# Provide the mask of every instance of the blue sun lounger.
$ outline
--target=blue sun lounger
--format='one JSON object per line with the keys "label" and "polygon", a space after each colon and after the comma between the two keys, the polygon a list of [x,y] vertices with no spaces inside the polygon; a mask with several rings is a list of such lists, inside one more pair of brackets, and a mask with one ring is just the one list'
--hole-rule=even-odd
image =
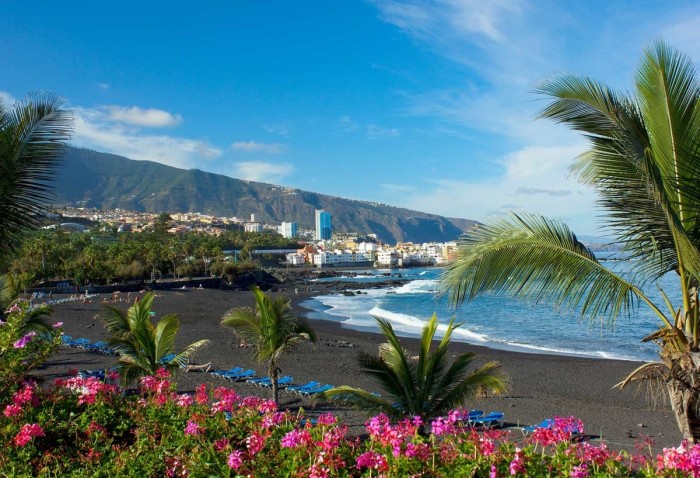
{"label": "blue sun lounger", "polygon": [[256,372],[251,369],[247,369],[249,370],[244,370],[236,373],[220,374],[217,376],[233,381],[240,381],[254,376]]}
{"label": "blue sun lounger", "polygon": [[505,415],[501,412],[491,412],[487,415],[479,418],[476,418],[470,421],[470,424],[474,426],[481,426],[485,428],[491,428],[499,425]]}
{"label": "blue sun lounger", "polygon": [[302,385],[295,385],[286,387],[285,391],[292,392],[299,392],[303,390],[312,389],[317,387],[320,386],[320,383],[315,381],[311,381],[307,383]]}
{"label": "blue sun lounger", "polygon": [[322,386],[314,388],[304,390],[296,392],[299,394],[305,396],[309,396],[321,393],[334,388],[335,387],[329,384],[327,384]]}
{"label": "blue sun lounger", "polygon": [[[247,379],[247,382],[257,386],[264,387],[272,387],[272,381],[270,377],[264,377],[260,378]],[[279,377],[277,382],[278,386],[285,386],[293,381],[293,377],[288,376]]]}
{"label": "blue sun lounger", "polygon": [[465,414],[464,414],[458,418],[458,420],[469,425],[473,420],[484,417],[484,412],[481,410],[477,410],[473,409],[475,410],[470,410]]}
{"label": "blue sun lounger", "polygon": [[524,435],[528,435],[538,429],[547,429],[551,428],[554,424],[554,420],[549,418],[542,420],[539,424],[525,427],[521,427],[521,431]]}
{"label": "blue sun lounger", "polygon": [[245,370],[240,367],[235,367],[228,370],[218,370],[210,371],[209,373],[216,375],[234,374]]}

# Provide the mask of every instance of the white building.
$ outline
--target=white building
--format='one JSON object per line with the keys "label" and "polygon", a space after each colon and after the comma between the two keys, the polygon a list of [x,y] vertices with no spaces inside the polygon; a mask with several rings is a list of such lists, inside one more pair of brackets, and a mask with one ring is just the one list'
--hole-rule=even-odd
{"label": "white building", "polygon": [[378,266],[383,266],[394,267],[398,265],[399,259],[399,254],[394,251],[383,251],[378,251],[376,262]]}
{"label": "white building", "polygon": [[291,253],[286,255],[286,260],[288,264],[293,265],[304,265],[305,261],[305,255],[300,253]]}
{"label": "white building", "polygon": [[297,237],[298,233],[297,222],[282,222],[280,226],[278,227],[278,231],[283,237],[288,238],[293,238]]}
{"label": "white building", "polygon": [[263,225],[260,223],[256,222],[252,222],[250,223],[246,223],[244,226],[244,231],[247,232],[262,233],[263,231]]}

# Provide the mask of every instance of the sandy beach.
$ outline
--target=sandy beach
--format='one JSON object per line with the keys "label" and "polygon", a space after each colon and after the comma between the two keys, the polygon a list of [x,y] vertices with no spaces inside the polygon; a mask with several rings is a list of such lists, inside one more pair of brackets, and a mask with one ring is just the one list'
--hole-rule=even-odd
{"label": "sandy beach", "polygon": [[[657,447],[677,445],[681,439],[670,407],[662,402],[655,408],[648,404],[643,393],[631,388],[622,392],[612,387],[640,364],[634,362],[508,352],[454,342],[451,349],[454,354],[469,351],[478,353],[477,364],[496,359],[511,377],[511,390],[502,397],[476,400],[468,406],[486,411],[499,410],[505,413],[505,427],[535,424],[547,417],[573,415],[583,420],[590,440],[604,439],[613,448],[630,448],[644,436],[652,437]],[[247,348],[241,347],[233,332],[220,326],[221,317],[231,308],[254,305],[252,292],[209,289],[158,291],[153,308],[158,316],[173,313],[179,314],[181,327],[177,343],[180,347],[199,339],[210,339],[210,345],[195,355],[193,364],[211,363],[214,369],[225,369],[237,366],[254,368],[260,376],[266,376],[266,365],[255,362]],[[376,383],[358,371],[357,358],[359,352],[375,353],[382,340],[381,335],[348,330],[331,321],[315,320],[310,322],[318,333],[317,345],[303,344],[282,358],[280,366],[284,375],[292,375],[296,384],[313,380],[334,385],[348,385],[381,392]],[[51,320],[63,322],[65,333],[74,337],[85,337],[94,341],[106,338],[106,331],[99,316],[103,311],[103,300],[112,296],[103,294],[91,303],[72,302],[55,306]],[[64,376],[72,369],[95,369],[113,366],[117,358],[62,347],[59,353],[50,359],[41,373],[49,378]],[[206,373],[182,372],[177,378],[179,391],[191,391],[200,383],[208,383],[218,386],[231,386],[243,395],[269,395],[269,391],[243,383],[232,383]],[[281,406],[291,408],[302,407],[311,415],[332,409],[329,404],[316,404],[291,394],[281,393]],[[362,434],[366,416],[354,411],[334,408],[334,412],[350,425],[353,433]],[[297,305],[314,292],[294,294],[288,287],[287,292],[300,315],[306,312]],[[401,339],[410,352],[417,351],[417,339]],[[126,301],[111,304],[127,308]]]}

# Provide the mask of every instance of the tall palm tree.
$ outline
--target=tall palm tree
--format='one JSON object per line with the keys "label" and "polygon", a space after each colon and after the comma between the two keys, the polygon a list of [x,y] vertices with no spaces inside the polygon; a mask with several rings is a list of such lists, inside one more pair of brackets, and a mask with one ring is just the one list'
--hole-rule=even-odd
{"label": "tall palm tree", "polygon": [[277,365],[282,355],[286,352],[295,344],[305,340],[316,343],[316,334],[305,319],[298,317],[291,307],[289,299],[281,296],[272,299],[261,291],[258,287],[254,287],[252,291],[256,302],[255,309],[245,308],[233,309],[223,316],[221,325],[232,328],[246,343],[252,345],[256,360],[260,362],[267,362],[272,386],[272,399],[278,404],[278,386],[279,370]]}
{"label": "tall palm tree", "polygon": [[387,342],[380,345],[378,357],[364,353],[358,358],[364,372],[376,378],[382,390],[381,396],[364,390],[347,386],[338,387],[324,393],[322,399],[335,399],[373,414],[381,412],[394,419],[405,415],[420,416],[425,420],[447,414],[450,410],[465,405],[468,400],[481,393],[499,395],[507,389],[508,377],[501,372],[499,363],[492,361],[470,371],[469,367],[477,354],[471,353],[460,354],[450,365],[448,350],[453,331],[462,324],[455,324],[454,317],[450,322],[441,341],[432,353],[430,349],[438,326],[437,317],[435,313],[422,331],[419,354],[413,359],[402,346],[390,323],[380,318],[376,319]]}
{"label": "tall palm tree", "polygon": [[[553,99],[540,115],[584,132],[591,146],[572,166],[580,181],[595,188],[600,196],[599,203],[608,213],[610,231],[637,266],[634,275],[623,277],[605,268],[565,225],[536,215],[514,214],[476,229],[464,240],[457,260],[447,269],[442,278],[443,291],[457,304],[487,291],[548,302],[580,313],[583,317],[611,322],[621,314],[631,313],[637,304],[645,304],[659,317],[660,329],[643,340],[659,344],[661,361],[642,365],[618,386],[644,380],[666,388],[681,432],[687,439],[700,440],[700,314],[697,289],[700,271],[700,91],[694,66],[687,57],[660,41],[646,50],[636,75],[635,91],[631,94],[617,93],[593,79],[564,76],[543,82],[537,91]],[[668,272],[676,272],[681,303],[674,305],[663,291],[664,304],[654,304],[640,286],[654,282]]]}
{"label": "tall palm tree", "polygon": [[46,204],[50,198],[50,186],[49,181],[53,179],[62,157],[66,141],[70,139],[72,118],[69,111],[62,109],[63,101],[57,96],[45,93],[37,93],[9,108],[0,103],[0,258],[17,249],[27,230],[39,226],[41,217],[46,211]]}
{"label": "tall palm tree", "polygon": [[146,293],[142,298],[127,310],[112,306],[105,306],[106,314],[103,319],[110,336],[107,342],[119,355],[117,366],[120,376],[125,383],[129,383],[142,376],[154,375],[159,368],[174,370],[187,364],[191,356],[201,347],[208,344],[209,340],[200,340],[189,345],[175,355],[174,350],[175,339],[179,330],[179,321],[176,314],[169,314],[164,316],[154,325],[151,318],[151,308],[154,298],[153,293]]}

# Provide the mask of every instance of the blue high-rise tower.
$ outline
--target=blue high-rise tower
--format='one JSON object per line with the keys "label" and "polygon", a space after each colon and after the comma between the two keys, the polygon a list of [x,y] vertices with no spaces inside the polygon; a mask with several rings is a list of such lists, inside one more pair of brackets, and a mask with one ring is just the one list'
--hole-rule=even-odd
{"label": "blue high-rise tower", "polygon": [[330,240],[332,235],[331,220],[331,214],[322,210],[316,210],[316,240]]}

